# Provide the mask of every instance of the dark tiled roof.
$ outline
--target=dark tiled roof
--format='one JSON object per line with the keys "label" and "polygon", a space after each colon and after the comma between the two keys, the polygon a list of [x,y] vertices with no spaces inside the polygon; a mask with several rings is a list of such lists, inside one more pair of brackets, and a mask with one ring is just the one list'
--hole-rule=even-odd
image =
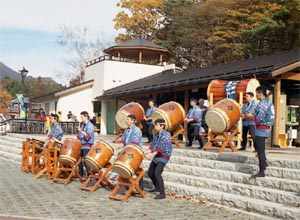
{"label": "dark tiled roof", "polygon": [[[155,48],[167,50],[167,49],[159,45],[152,43],[152,42],[145,39],[134,39],[134,40],[127,42],[123,42],[117,45],[111,47],[111,48],[126,47],[144,47]],[[107,50],[110,48],[106,49]]]}
{"label": "dark tiled roof", "polygon": [[170,73],[160,73],[141,79],[129,83],[109,90],[104,91],[104,94],[98,98],[106,98],[111,97],[137,94],[143,92],[155,91],[165,89],[174,88],[182,86],[197,84],[202,83],[207,83],[214,79],[233,79],[249,78],[254,76],[270,76],[273,71],[282,67],[286,66],[295,62],[300,61],[300,50],[297,49],[280,53],[243,60],[226,64],[222,64],[206,68],[199,68],[174,74]]}

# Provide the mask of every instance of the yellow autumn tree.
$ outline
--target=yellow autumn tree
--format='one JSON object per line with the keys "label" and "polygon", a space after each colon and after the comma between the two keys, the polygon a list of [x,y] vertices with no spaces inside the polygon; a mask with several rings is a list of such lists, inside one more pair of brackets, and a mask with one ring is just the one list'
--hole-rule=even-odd
{"label": "yellow autumn tree", "polygon": [[116,38],[116,42],[121,42],[136,38],[144,38],[150,40],[154,40],[155,42],[157,32],[161,25],[162,16],[159,10],[163,3],[163,0],[121,0],[116,4],[123,9],[116,16],[113,21],[115,22],[115,26],[114,26],[116,30],[125,30],[125,33],[120,33]]}
{"label": "yellow autumn tree", "polygon": [[12,99],[11,95],[8,92],[4,91],[0,91],[0,113],[8,113],[8,109],[10,102]]}

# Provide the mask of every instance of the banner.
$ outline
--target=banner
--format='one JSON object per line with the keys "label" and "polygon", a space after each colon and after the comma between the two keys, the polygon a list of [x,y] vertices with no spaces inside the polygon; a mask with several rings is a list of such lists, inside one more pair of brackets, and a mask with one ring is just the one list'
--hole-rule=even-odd
{"label": "banner", "polygon": [[22,94],[16,94],[18,100],[20,104],[20,119],[25,119],[26,117],[26,111],[25,102],[24,98]]}

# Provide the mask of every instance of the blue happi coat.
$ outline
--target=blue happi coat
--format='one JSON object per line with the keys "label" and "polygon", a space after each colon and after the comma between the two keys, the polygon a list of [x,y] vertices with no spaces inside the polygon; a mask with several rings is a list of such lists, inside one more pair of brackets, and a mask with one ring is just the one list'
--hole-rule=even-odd
{"label": "blue happi coat", "polygon": [[134,144],[140,146],[138,147],[142,147],[142,133],[140,129],[135,125],[134,124],[131,128],[127,128],[124,132],[124,133],[121,139],[121,143],[125,144],[123,145],[125,146],[130,144]]}
{"label": "blue happi coat", "polygon": [[273,125],[274,117],[274,107],[272,103],[267,99],[269,98],[263,98],[258,104],[255,111],[255,116],[254,118],[256,126],[256,130],[255,135],[257,136],[264,137],[268,137],[270,134],[271,126]]}
{"label": "blue happi coat", "polygon": [[55,123],[51,128],[50,134],[47,136],[50,138],[54,138],[60,141],[62,140],[63,135],[63,131],[59,123]]}
{"label": "blue happi coat", "polygon": [[194,120],[189,123],[191,125],[196,125],[200,127],[201,125],[202,113],[199,107],[197,105],[195,106],[194,107],[189,109],[187,116],[188,119],[192,119]]}
{"label": "blue happi coat", "polygon": [[88,123],[81,123],[80,127],[82,131],[86,133],[86,135],[84,135],[81,133],[79,133],[77,137],[81,143],[82,144],[81,149],[90,149],[91,147],[94,143],[94,125],[89,121],[86,122]]}
{"label": "blue happi coat", "polygon": [[[252,115],[255,115],[255,110],[257,105],[255,100],[254,99],[252,100],[250,101],[252,102],[246,103],[242,106],[241,112],[242,114],[246,112],[247,111],[251,112]],[[255,125],[255,123],[254,118],[245,118],[247,117],[243,118],[243,126],[254,125]]]}
{"label": "blue happi coat", "polygon": [[[157,107],[153,106],[152,107],[147,109],[145,114],[147,118],[152,117],[153,112],[157,109],[155,108]],[[152,120],[148,120],[147,123],[148,124],[152,124],[153,123]]]}
{"label": "blue happi coat", "polygon": [[155,163],[162,162],[166,164],[169,160],[172,152],[172,139],[170,134],[166,130],[162,130],[159,134],[156,134],[154,135],[152,144],[150,147],[151,152],[158,152],[156,156],[153,158],[153,162]]}

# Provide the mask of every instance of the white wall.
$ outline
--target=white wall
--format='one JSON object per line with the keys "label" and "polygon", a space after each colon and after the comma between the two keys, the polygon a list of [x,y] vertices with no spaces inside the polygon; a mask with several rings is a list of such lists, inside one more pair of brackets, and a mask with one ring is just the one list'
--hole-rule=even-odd
{"label": "white wall", "polygon": [[90,66],[86,67],[85,72],[85,82],[94,78],[93,97],[94,98],[102,95],[104,90],[107,90],[142,78],[161,72],[170,66],[151,65],[135,63],[115,61],[111,60],[105,60],[100,62],[99,62]]}
{"label": "white wall", "polygon": [[57,104],[57,112],[60,111],[62,112],[62,119],[64,122],[67,118],[68,111],[72,111],[72,112],[77,118],[80,122],[80,112],[85,111],[89,113],[90,117],[94,116],[93,110],[92,95],[92,88],[90,87],[84,89],[63,95],[60,96]]}

